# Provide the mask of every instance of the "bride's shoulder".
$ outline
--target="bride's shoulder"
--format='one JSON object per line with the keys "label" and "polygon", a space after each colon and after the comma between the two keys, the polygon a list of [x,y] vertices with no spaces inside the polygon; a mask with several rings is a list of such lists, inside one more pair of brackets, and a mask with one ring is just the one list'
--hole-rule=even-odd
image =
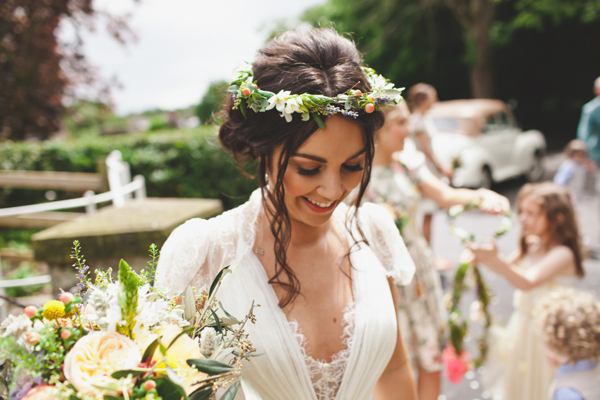
{"label": "bride's shoulder", "polygon": [[176,241],[181,244],[191,240],[196,244],[200,242],[204,241],[203,246],[215,241],[219,242],[228,237],[233,238],[245,232],[240,228],[248,225],[252,219],[252,205],[251,200],[235,208],[226,211],[221,214],[208,219],[198,218],[193,218],[185,222],[174,229],[169,238],[176,237]]}

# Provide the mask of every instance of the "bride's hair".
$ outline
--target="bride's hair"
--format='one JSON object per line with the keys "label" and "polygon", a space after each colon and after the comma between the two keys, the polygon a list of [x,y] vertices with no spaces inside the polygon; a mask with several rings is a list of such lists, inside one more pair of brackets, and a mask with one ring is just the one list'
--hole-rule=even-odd
{"label": "bride's hair", "polygon": [[[282,308],[295,299],[300,292],[300,283],[287,261],[286,253],[291,237],[291,222],[284,200],[283,179],[290,156],[319,128],[314,120],[302,121],[299,114],[295,114],[289,123],[275,110],[257,113],[247,112],[245,117],[238,109],[232,109],[233,99],[229,94],[224,109],[224,121],[220,128],[219,135],[222,145],[234,155],[240,167],[248,160],[258,160],[258,177],[266,209],[270,212],[271,230],[275,238],[276,273],[268,283],[282,286],[289,294],[279,303]],[[281,90],[287,90],[294,94],[311,93],[334,97],[351,89],[360,90],[364,93],[371,91],[368,82],[361,68],[362,57],[352,42],[341,36],[333,29],[321,28],[304,31],[288,31],[269,41],[258,53],[252,67],[254,77],[260,89],[277,93]],[[368,114],[361,114],[358,118],[344,117],[362,128],[366,147],[365,166],[357,197],[357,205],[361,200],[369,180],[374,149],[374,133],[383,125],[383,115],[378,111]],[[265,176],[272,161],[279,166],[273,189],[268,191]],[[275,150],[281,147],[280,159],[271,160]],[[266,206],[268,200],[274,207]]]}

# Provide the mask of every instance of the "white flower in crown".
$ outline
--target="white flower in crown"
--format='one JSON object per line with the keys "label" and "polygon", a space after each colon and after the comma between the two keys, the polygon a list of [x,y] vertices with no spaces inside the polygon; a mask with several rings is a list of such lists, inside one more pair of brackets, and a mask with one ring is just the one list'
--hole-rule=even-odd
{"label": "white flower in crown", "polygon": [[290,96],[291,92],[292,91],[286,91],[282,90],[274,96],[270,97],[268,100],[269,104],[266,108],[265,110],[269,110],[275,107],[278,111],[283,113],[284,110],[286,105],[286,101],[289,96]]}
{"label": "white flower in crown", "polygon": [[299,98],[291,98],[286,101],[286,102],[285,106],[282,112],[282,116],[284,116],[287,122],[291,122],[292,120],[292,114],[295,112],[303,113],[304,112],[300,109],[301,101]]}

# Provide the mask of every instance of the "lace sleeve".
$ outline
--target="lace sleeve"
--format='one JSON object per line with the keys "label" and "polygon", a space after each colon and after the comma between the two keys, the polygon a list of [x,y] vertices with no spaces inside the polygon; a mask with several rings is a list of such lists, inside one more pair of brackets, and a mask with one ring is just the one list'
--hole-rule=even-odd
{"label": "lace sleeve", "polygon": [[364,230],[370,245],[387,271],[388,277],[392,277],[397,284],[402,285],[406,285],[412,280],[415,270],[414,263],[395,224],[391,215],[381,206],[371,203],[365,203],[361,208],[360,214],[361,224]]}
{"label": "lace sleeve", "polygon": [[161,250],[156,273],[155,286],[167,289],[170,294],[182,292],[188,284],[200,288],[210,284],[212,278],[220,268],[209,263],[211,248],[212,250],[211,229],[212,221],[196,218],[188,221],[176,228],[170,235]]}

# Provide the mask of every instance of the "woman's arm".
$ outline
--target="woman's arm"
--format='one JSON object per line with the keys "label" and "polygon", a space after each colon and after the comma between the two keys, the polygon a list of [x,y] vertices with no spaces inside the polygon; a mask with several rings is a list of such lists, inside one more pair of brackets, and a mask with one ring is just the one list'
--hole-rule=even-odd
{"label": "woman's arm", "polygon": [[525,274],[524,270],[516,266],[514,263],[505,261],[499,254],[494,240],[485,245],[478,246],[471,243],[466,243],[467,247],[472,251],[475,256],[475,260],[484,264],[493,271],[503,276],[516,288],[522,290],[530,290],[545,283],[555,276],[562,273],[574,273],[575,269],[575,262],[574,255],[568,247],[564,246],[556,246],[546,253],[533,267],[533,273]]}
{"label": "woman's arm", "polygon": [[[398,324],[396,346],[394,352],[386,368],[377,383],[375,388],[374,395],[376,400],[387,400],[391,399],[412,400],[416,400],[417,396],[411,367],[401,335]],[[394,309],[397,310],[397,303],[398,295],[395,283],[389,278],[390,289],[392,293],[394,301]]]}
{"label": "woman's arm", "polygon": [[478,204],[483,211],[496,213],[510,211],[510,204],[507,198],[497,193],[487,189],[479,189],[475,190],[460,188],[453,188],[442,181],[428,171],[424,171],[421,175],[421,180],[419,184],[419,188],[423,195],[435,201],[441,208],[449,208],[454,205],[460,204],[462,205],[470,203]]}
{"label": "woman's arm", "polygon": [[453,171],[449,169],[444,168],[441,164],[432,150],[426,132],[422,131],[418,131],[414,136],[418,143],[418,148],[423,152],[427,159],[428,159],[432,162],[439,173],[445,176],[450,180],[452,179]]}

